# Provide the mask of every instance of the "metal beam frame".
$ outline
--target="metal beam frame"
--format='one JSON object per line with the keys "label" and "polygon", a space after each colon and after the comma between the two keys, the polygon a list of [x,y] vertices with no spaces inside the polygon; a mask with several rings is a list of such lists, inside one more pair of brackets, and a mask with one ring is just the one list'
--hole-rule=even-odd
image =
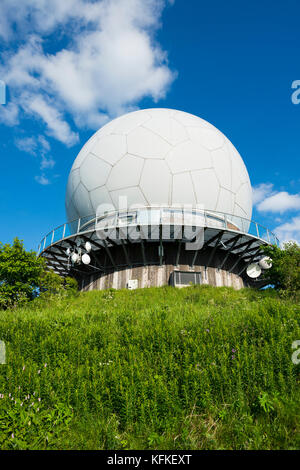
{"label": "metal beam frame", "polygon": [[145,251],[144,241],[141,238],[141,246],[143,261],[145,267],[147,263],[147,261]]}
{"label": "metal beam frame", "polygon": [[183,243],[182,239],[180,239],[178,244],[178,248],[176,257],[175,266],[178,266],[179,264],[180,255],[182,244]]}
{"label": "metal beam frame", "polygon": [[126,245],[123,239],[120,239],[121,244],[125,257],[126,261],[128,266],[132,266],[132,264],[131,264],[128,252],[126,248]]}
{"label": "metal beam frame", "polygon": [[253,261],[259,252],[260,252],[261,248],[260,246],[247,262],[245,262],[245,265],[238,274],[240,276],[247,268]]}
{"label": "metal beam frame", "polygon": [[[199,250],[195,250],[195,253],[192,262],[191,267],[193,268],[196,262],[196,260],[200,251],[203,253],[208,248],[209,244],[213,242],[219,238],[220,234],[219,232],[218,234],[214,236],[205,242],[203,245]],[[204,235],[205,237],[205,233],[204,231]]]}
{"label": "metal beam frame", "polygon": [[161,267],[163,263],[163,251],[162,234],[162,224],[160,224],[159,229],[159,261]]}
{"label": "metal beam frame", "polygon": [[222,231],[221,231],[217,239],[214,247],[213,248],[209,258],[205,266],[206,267],[210,266],[211,263],[213,259],[218,246],[221,239],[224,234],[224,230]]}
{"label": "metal beam frame", "polygon": [[68,272],[65,266],[61,261],[60,259],[59,261],[59,257],[58,259],[52,251],[51,253],[48,253],[52,256],[50,258],[46,257],[45,258],[51,262],[51,260],[54,260],[62,267],[63,271],[67,273]]}
{"label": "metal beam frame", "polygon": [[232,243],[227,252],[226,255],[221,264],[218,268],[220,270],[222,269],[226,262],[230,254],[232,254],[232,252],[236,244],[242,236],[240,233],[239,235],[238,235],[227,241],[227,243]]}
{"label": "metal beam frame", "polygon": [[[130,248],[131,244],[131,239],[126,240],[118,238],[115,242],[109,238],[105,239],[93,239],[97,233],[93,231],[87,231],[83,233],[79,233],[52,244],[50,248],[44,251],[42,255],[52,267],[60,273],[68,274],[67,264],[68,258],[66,254],[66,249],[70,247],[77,248],[76,240],[80,238],[83,241],[89,241],[93,247],[92,257],[95,263],[86,266],[84,270],[75,269],[83,274],[88,275],[93,271],[100,271],[104,272],[126,265],[117,264],[118,257],[115,262],[115,253],[111,251],[112,247],[122,247],[126,260],[127,266],[141,265],[145,266],[151,262],[147,258],[147,252],[146,243],[141,236],[138,241],[141,245],[142,260],[132,263]],[[205,264],[205,268],[213,263],[218,248],[224,251],[220,243],[224,235],[232,237],[225,241],[227,252],[221,260],[217,269],[222,269],[231,254],[236,256],[237,259],[229,271],[232,272],[236,267],[239,262],[249,263],[257,259],[261,246],[265,244],[262,240],[243,233],[228,231],[222,228],[205,227],[204,232],[204,236],[209,237],[212,232],[217,234],[205,241],[201,249],[191,251],[192,262],[191,267],[197,264],[198,256],[205,252],[205,254],[208,259]],[[167,241],[178,243],[174,251],[176,267],[180,263],[182,243],[191,242],[182,237],[180,240],[174,238]],[[161,222],[159,225],[159,247],[160,249],[158,262],[153,261],[153,264],[162,265],[164,260],[163,251],[164,247],[163,230]],[[141,231],[141,226],[137,224],[137,230]],[[175,225],[174,227],[174,236],[175,238]]]}
{"label": "metal beam frame", "polygon": [[112,256],[109,248],[107,244],[106,240],[103,240],[103,246],[111,262],[113,267],[116,269],[116,265]]}
{"label": "metal beam frame", "polygon": [[[240,254],[242,254],[246,253],[248,249],[256,240],[251,240],[247,242],[245,250]],[[238,257],[238,258],[232,267],[229,271],[230,274],[235,268],[241,260],[242,257],[237,255]]]}
{"label": "metal beam frame", "polygon": [[[237,250],[244,247],[245,246],[249,244],[249,240],[245,241],[247,242],[244,242],[241,244],[235,247],[235,250]],[[242,234],[242,236],[245,236],[245,234]],[[257,241],[257,239],[256,239],[252,241]]]}

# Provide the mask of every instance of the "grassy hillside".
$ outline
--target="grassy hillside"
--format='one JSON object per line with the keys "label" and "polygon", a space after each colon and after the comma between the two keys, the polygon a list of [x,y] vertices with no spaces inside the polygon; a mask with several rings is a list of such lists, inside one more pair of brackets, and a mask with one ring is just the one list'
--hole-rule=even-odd
{"label": "grassy hillside", "polygon": [[292,342],[300,338],[299,304],[279,299],[274,291],[258,292],[246,289],[236,292],[231,289],[202,286],[178,290],[170,287],[128,291],[86,292],[71,300],[35,301],[26,307],[12,311],[0,312],[0,339],[6,342],[8,364],[0,366],[0,448],[63,449],[274,449],[300,448],[299,427],[300,405],[299,380],[300,366],[292,363]]}

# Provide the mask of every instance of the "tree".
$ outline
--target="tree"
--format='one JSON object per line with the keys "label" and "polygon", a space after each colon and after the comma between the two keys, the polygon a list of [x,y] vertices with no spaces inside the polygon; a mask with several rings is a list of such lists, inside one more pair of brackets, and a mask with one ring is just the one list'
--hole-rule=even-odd
{"label": "tree", "polygon": [[24,302],[32,300],[41,293],[55,294],[65,289],[74,290],[76,281],[69,279],[65,280],[58,275],[48,269],[44,258],[37,257],[35,251],[26,251],[22,242],[16,237],[12,245],[0,243],[0,308],[9,308]]}
{"label": "tree", "polygon": [[275,245],[265,246],[263,250],[265,254],[272,259],[272,267],[265,272],[265,276],[269,279],[271,284],[278,290],[294,295],[299,295],[300,289],[300,246],[294,242],[288,242],[283,245],[283,249]]}
{"label": "tree", "polygon": [[64,278],[55,273],[51,270],[44,270],[40,277],[39,282],[39,289],[40,297],[49,297],[55,295],[67,294],[74,293],[78,291],[78,286],[77,282],[74,278],[68,277]]}

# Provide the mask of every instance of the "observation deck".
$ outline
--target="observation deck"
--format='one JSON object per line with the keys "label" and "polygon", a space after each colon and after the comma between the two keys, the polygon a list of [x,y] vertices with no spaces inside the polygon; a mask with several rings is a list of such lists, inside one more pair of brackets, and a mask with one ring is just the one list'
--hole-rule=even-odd
{"label": "observation deck", "polygon": [[[237,216],[213,211],[172,207],[151,206],[110,212],[100,215],[95,214],[66,223],[49,232],[42,240],[37,253],[46,259],[49,267],[62,276],[73,275],[81,279],[88,278],[92,275],[106,275],[115,271],[141,266],[161,266],[167,263],[176,268],[183,264],[191,271],[199,263],[205,267],[211,266],[215,269],[234,273],[238,276],[244,276],[248,265],[262,258],[261,246],[273,244],[279,245],[279,240],[270,230],[256,222]],[[72,263],[67,249],[84,253],[86,241],[90,243],[90,264]]]}

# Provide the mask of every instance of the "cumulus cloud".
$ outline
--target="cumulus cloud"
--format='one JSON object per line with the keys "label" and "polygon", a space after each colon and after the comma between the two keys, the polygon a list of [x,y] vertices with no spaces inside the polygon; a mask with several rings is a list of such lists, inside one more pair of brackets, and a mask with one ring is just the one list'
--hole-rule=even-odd
{"label": "cumulus cloud", "polygon": [[300,194],[291,194],[286,191],[274,191],[274,185],[270,183],[263,183],[258,185],[253,188],[253,203],[257,206],[258,211],[263,212],[279,213],[281,214],[287,211],[294,210],[300,210]]}
{"label": "cumulus cloud", "polygon": [[275,228],[275,232],[278,237],[282,243],[289,241],[296,241],[300,246],[300,216],[296,216],[289,222],[284,223],[280,225]]}
{"label": "cumulus cloud", "polygon": [[[19,138],[16,139],[15,142],[16,147],[23,152],[30,154],[40,159],[40,170],[52,169],[55,165],[55,161],[50,154],[51,148],[50,144],[43,135],[38,135],[40,136],[35,136]],[[50,180],[46,178],[44,174],[35,177],[36,181],[43,185],[50,184]]]}
{"label": "cumulus cloud", "polygon": [[6,105],[2,105],[1,107],[0,120],[0,124],[4,124],[7,126],[11,127],[15,126],[19,124],[19,109],[18,107],[15,103],[11,102]]}
{"label": "cumulus cloud", "polygon": [[[265,213],[280,214],[280,217],[275,217],[274,221],[280,224],[273,230],[282,244],[288,241],[295,241],[300,244],[300,216],[298,211],[300,210],[300,194],[291,194],[286,191],[274,191],[274,185],[270,183],[263,183],[253,188],[253,199],[258,211]],[[285,215],[286,213],[291,211],[298,212],[291,220],[287,221]]]}
{"label": "cumulus cloud", "polygon": [[286,211],[293,210],[300,210],[300,194],[290,194],[286,191],[282,191],[271,195],[271,196],[265,198],[265,199],[258,203],[257,207],[259,211],[264,212],[282,213]]}
{"label": "cumulus cloud", "polygon": [[[0,68],[0,76],[8,85],[10,92],[10,102],[1,108],[0,123],[9,126],[19,125],[23,119],[29,119],[37,122],[45,134],[69,147],[79,142],[79,129],[97,130],[112,118],[138,108],[138,102],[147,96],[155,102],[164,97],[176,75],[169,67],[167,54],[155,40],[155,33],[161,26],[161,14],[166,5],[174,2],[169,0],[50,0],[0,0],[0,40],[6,48]],[[15,141],[19,149],[35,155],[38,148],[42,149],[40,163],[41,170],[52,168],[55,162],[47,153],[51,150],[42,146],[40,138],[25,136]],[[44,174],[35,178],[41,184],[50,184],[49,180]]]}
{"label": "cumulus cloud", "polygon": [[35,176],[35,181],[39,184],[45,186],[51,184],[50,180],[43,174],[44,175]]}
{"label": "cumulus cloud", "polygon": [[252,188],[253,196],[252,201],[253,199],[253,204],[255,205],[260,202],[268,195],[272,192],[273,188],[273,184],[269,183],[262,183]]}
{"label": "cumulus cloud", "polygon": [[[97,1],[69,0],[53,0],[49,3],[45,0],[3,0],[0,5],[0,18],[8,20],[0,22],[0,34],[7,42],[15,32],[21,31],[27,39],[19,46],[18,50],[7,54],[6,65],[0,69],[1,75],[11,87],[15,103],[26,113],[34,113],[46,123],[49,134],[67,145],[73,145],[77,140],[77,135],[66,122],[65,112],[70,114],[77,126],[96,128],[102,125],[109,119],[125,112],[135,106],[143,97],[150,97],[155,101],[164,97],[175,75],[169,68],[166,54],[154,39],[154,33],[160,26],[161,12],[167,1],[159,0],[101,0]],[[58,45],[55,53],[46,53],[45,37],[62,27],[59,32],[65,36],[64,47]]]}
{"label": "cumulus cloud", "polygon": [[30,114],[32,113],[39,117],[46,125],[49,134],[68,146],[71,146],[78,142],[79,138],[78,134],[72,131],[68,123],[64,120],[62,115],[54,106],[49,103],[41,96],[28,96],[23,102],[22,107],[26,108]]}
{"label": "cumulus cloud", "polygon": [[35,156],[36,155],[37,143],[36,139],[32,137],[26,137],[22,138],[17,138],[15,141],[16,147],[20,150],[24,152],[28,153]]}

